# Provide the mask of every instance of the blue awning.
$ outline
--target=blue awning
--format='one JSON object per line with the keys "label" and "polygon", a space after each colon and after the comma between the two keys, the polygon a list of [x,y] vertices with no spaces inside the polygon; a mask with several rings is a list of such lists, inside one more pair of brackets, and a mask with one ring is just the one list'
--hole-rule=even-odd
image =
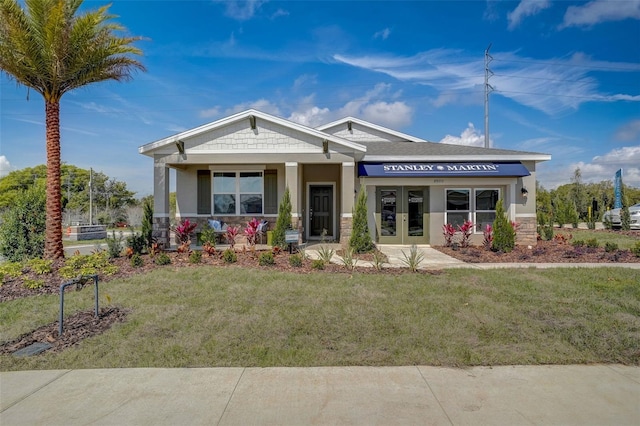
{"label": "blue awning", "polygon": [[358,163],[358,176],[383,177],[492,177],[498,176],[501,177],[521,177],[530,175],[528,169],[520,162],[441,162],[427,163],[417,162],[415,163],[409,162],[403,163]]}

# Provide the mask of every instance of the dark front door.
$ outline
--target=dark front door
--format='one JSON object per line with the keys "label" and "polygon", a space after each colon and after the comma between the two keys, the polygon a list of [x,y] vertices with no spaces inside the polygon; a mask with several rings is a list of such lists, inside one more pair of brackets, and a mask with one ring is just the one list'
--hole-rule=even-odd
{"label": "dark front door", "polygon": [[309,224],[309,237],[319,237],[323,236],[330,238],[334,237],[333,233],[334,228],[333,223],[333,187],[330,185],[310,185],[310,199]]}

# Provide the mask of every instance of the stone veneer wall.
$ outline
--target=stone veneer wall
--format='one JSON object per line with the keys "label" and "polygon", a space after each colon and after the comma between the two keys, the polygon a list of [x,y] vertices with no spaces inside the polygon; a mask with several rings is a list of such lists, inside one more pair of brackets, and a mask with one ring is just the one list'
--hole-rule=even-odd
{"label": "stone veneer wall", "polygon": [[169,248],[171,244],[170,241],[170,219],[167,217],[153,217],[153,226],[152,235],[156,240],[157,244],[165,248]]}
{"label": "stone veneer wall", "polygon": [[516,244],[528,246],[528,245],[535,246],[537,243],[537,221],[535,217],[525,217],[518,220],[519,225],[516,236]]}
{"label": "stone veneer wall", "polygon": [[350,237],[351,237],[353,226],[353,217],[341,217],[340,222],[340,244],[344,246],[348,246]]}

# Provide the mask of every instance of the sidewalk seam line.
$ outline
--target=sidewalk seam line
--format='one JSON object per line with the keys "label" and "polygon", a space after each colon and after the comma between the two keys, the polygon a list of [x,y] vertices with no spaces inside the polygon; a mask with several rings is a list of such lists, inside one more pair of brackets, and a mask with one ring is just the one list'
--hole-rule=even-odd
{"label": "sidewalk seam line", "polygon": [[70,370],[66,370],[65,372],[45,383],[41,386],[29,393],[25,395],[11,404],[1,411],[0,412],[0,413],[4,412],[14,406],[28,398],[46,387],[55,381],[56,381],[72,371],[73,371],[71,368]]}
{"label": "sidewalk seam line", "polygon": [[434,397],[442,411],[445,415],[451,425],[454,425],[453,421],[452,421],[447,412],[442,405],[435,393],[426,379],[423,374],[421,370],[418,366],[414,367],[418,370],[418,372],[427,386],[429,390]]}
{"label": "sidewalk seam line", "polygon": [[221,415],[216,424],[220,425],[221,422],[235,393],[236,390],[246,370],[246,367],[244,367],[231,393],[223,411]]}

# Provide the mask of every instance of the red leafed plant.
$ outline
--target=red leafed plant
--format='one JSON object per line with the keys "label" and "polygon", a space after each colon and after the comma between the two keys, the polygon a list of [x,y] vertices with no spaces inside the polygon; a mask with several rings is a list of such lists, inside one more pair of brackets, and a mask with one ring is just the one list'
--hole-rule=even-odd
{"label": "red leafed plant", "polygon": [[473,234],[473,225],[472,221],[466,220],[462,225],[458,225],[458,229],[461,233],[461,237],[460,246],[464,248],[469,247],[471,235]]}
{"label": "red leafed plant", "polygon": [[191,234],[195,229],[197,227],[197,223],[192,223],[186,218],[184,222],[180,223],[176,226],[174,231],[177,238],[180,243],[183,244],[187,242],[190,242],[191,238]]}
{"label": "red leafed plant", "polygon": [[490,250],[492,246],[493,238],[493,229],[491,225],[489,224],[488,223],[483,231],[483,246],[488,250]]}
{"label": "red leafed plant", "polygon": [[455,235],[456,231],[455,227],[451,224],[447,224],[449,223],[443,225],[443,233],[445,241],[445,246],[448,247],[452,246],[453,242],[453,239]]}
{"label": "red leafed plant", "polygon": [[240,229],[240,227],[229,226],[226,231],[225,237],[226,237],[227,242],[230,246],[231,249],[233,249],[235,245],[237,236]]}
{"label": "red leafed plant", "polygon": [[247,244],[251,247],[255,246],[257,242],[258,233],[258,229],[260,225],[260,221],[254,217],[251,221],[247,222],[247,225],[244,231],[247,240]]}

